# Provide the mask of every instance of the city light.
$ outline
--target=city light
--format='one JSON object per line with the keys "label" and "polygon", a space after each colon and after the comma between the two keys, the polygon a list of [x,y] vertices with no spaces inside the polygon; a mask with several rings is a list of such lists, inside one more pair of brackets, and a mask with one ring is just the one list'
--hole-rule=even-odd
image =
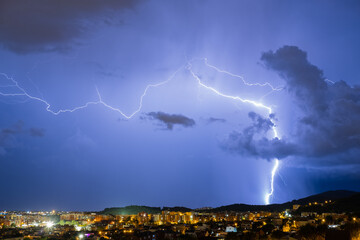
{"label": "city light", "polygon": [[76,232],[77,231],[81,231],[82,227],[77,225],[75,227]]}
{"label": "city light", "polygon": [[53,227],[54,225],[54,223],[50,221],[48,222],[46,222],[46,227],[49,228]]}
{"label": "city light", "polygon": [[[127,239],[139,232],[145,235],[149,232],[141,226],[148,226],[157,231],[168,231],[163,227],[171,225],[174,233],[185,235],[191,225],[195,227],[195,231],[204,233],[208,232],[209,236],[223,236],[218,230],[224,227],[223,222],[227,222],[227,232],[254,231],[274,225],[285,233],[297,232],[306,224],[316,225],[327,224],[329,229],[340,230],[344,224],[356,221],[357,217],[345,218],[341,224],[329,224],[326,220],[326,215],[313,212],[303,212],[299,213],[295,211],[307,206],[307,205],[294,204],[291,209],[286,209],[289,207],[288,202],[277,206],[284,209],[280,212],[274,212],[272,207],[268,206],[263,206],[265,211],[252,212],[245,209],[239,212],[230,210],[233,205],[223,206],[220,212],[210,209],[198,211],[194,210],[188,212],[166,211],[161,211],[150,214],[144,211],[128,215],[106,215],[101,213],[73,212],[58,212],[61,221],[70,222],[74,226],[76,231],[92,229],[89,233],[81,232],[77,232],[76,239],[82,239],[91,238],[91,236],[101,236],[108,239],[112,239],[120,234]],[[35,217],[37,218],[42,217],[52,219],[50,213],[44,216],[40,212],[31,214],[19,212],[4,216],[13,226],[20,227],[34,234],[39,231],[39,228],[34,229],[32,224],[22,224]],[[61,224],[55,225],[51,220],[43,222],[39,227],[44,229],[53,228],[51,231],[43,231],[48,236],[55,236],[59,234],[63,236],[75,230],[66,225]],[[344,218],[344,213],[332,213],[331,216],[335,219]],[[99,225],[86,221],[91,218],[95,218],[103,224]],[[322,202],[318,201],[317,207],[326,207]],[[270,236],[272,232],[267,229],[265,234]],[[118,224],[118,219],[127,219]],[[256,223],[259,224],[252,230],[252,226]],[[248,204],[249,208],[255,207]],[[4,226],[3,222],[0,226]]]}

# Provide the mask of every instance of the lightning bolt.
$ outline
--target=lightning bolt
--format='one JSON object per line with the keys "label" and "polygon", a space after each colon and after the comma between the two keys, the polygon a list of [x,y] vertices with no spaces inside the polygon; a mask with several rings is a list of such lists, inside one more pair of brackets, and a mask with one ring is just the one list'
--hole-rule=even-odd
{"label": "lightning bolt", "polygon": [[3,76],[9,81],[13,83],[9,85],[0,86],[0,88],[7,87],[13,87],[17,88],[18,92],[14,93],[7,93],[0,90],[0,95],[6,97],[12,97],[23,96],[29,99],[38,101],[46,105],[46,110],[54,115],[58,115],[62,113],[71,113],[88,107],[91,105],[102,105],[107,108],[113,111],[120,113],[124,118],[129,119],[135,115],[141,110],[143,105],[143,101],[149,89],[158,87],[164,85],[173,79],[178,72],[183,68],[183,66],[176,71],[166,80],[162,82],[147,85],[143,93],[140,97],[138,107],[136,110],[129,114],[124,113],[121,109],[112,106],[106,103],[103,99],[97,87],[95,87],[98,97],[98,101],[90,101],[80,106],[75,107],[71,109],[61,109],[57,111],[52,110],[49,102],[42,98],[34,96],[30,94],[22,87],[19,84],[16,80],[4,73],[0,73]]}
{"label": "lightning bolt", "polygon": [[[101,105],[109,109],[118,113],[127,119],[131,119],[136,114],[141,111],[143,105],[143,101],[150,89],[153,88],[159,87],[166,84],[172,80],[180,70],[185,69],[189,71],[191,75],[196,81],[198,85],[219,96],[244,103],[250,104],[258,108],[265,109],[269,115],[273,113],[273,111],[271,107],[264,104],[262,102],[226,94],[210,86],[206,85],[192,69],[192,62],[195,60],[191,60],[184,66],[182,66],[173,73],[167,80],[157,83],[147,85],[144,90],[139,100],[138,108],[131,113],[127,114],[120,109],[110,105],[104,101],[97,87],[95,87],[98,97],[97,101],[90,101],[82,105],[69,109],[61,109],[56,111],[52,110],[50,103],[43,98],[37,97],[30,94],[14,79],[5,73],[0,73],[0,75],[6,78],[11,84],[0,86],[0,89],[9,87],[16,88],[17,92],[11,93],[0,91],[0,95],[6,97],[17,97],[22,96],[32,100],[38,101],[44,104],[47,111],[54,115],[58,115],[62,113],[72,113],[79,110],[84,109],[92,105]],[[241,79],[245,86],[250,86],[269,87],[273,91],[279,91],[284,88],[274,87],[269,82],[261,83],[248,83],[242,76],[228,72],[208,63],[207,58],[201,58],[206,66],[217,71],[217,72]],[[265,195],[265,203],[270,204],[270,198],[274,192],[274,180],[279,164],[279,160],[275,158],[275,164],[271,173],[271,187],[270,192]],[[273,131],[274,138],[278,138],[278,135],[275,124],[272,129]]]}
{"label": "lightning bolt", "polygon": [[225,70],[223,70],[213,65],[209,64],[207,58],[202,58],[206,66],[215,70],[220,73],[223,73],[231,76],[237,78],[241,79],[244,84],[248,86],[254,86],[267,87],[271,88],[272,91],[279,91],[283,89],[283,87],[274,87],[269,83],[268,82],[262,83],[250,83],[245,80],[242,76],[235,74],[232,73]]}
{"label": "lightning bolt", "polygon": [[[225,98],[243,102],[244,103],[248,103],[260,108],[267,110],[269,115],[273,113],[272,107],[267,106],[260,102],[248,99],[245,99],[238,96],[227,95],[212,87],[208,86],[202,82],[200,78],[192,71],[192,67],[191,62],[189,62],[187,68],[190,72],[193,77],[195,78],[199,85],[216,94],[220,96]],[[242,78],[244,84],[248,86],[259,86],[263,87],[266,86],[270,87],[274,91],[279,91],[284,88],[274,88],[271,84],[267,82],[263,84],[259,83],[249,83],[244,80],[241,76],[234,74],[228,72],[220,69],[207,63],[207,59],[205,57],[205,64],[210,67],[221,73],[224,73],[234,77]],[[270,198],[274,192],[274,179],[279,166],[279,160],[275,158],[275,164],[273,167],[271,174],[270,188],[270,192],[265,194],[264,202],[267,206],[270,202]],[[277,130],[275,124],[272,128],[274,136],[274,138],[279,138]]]}
{"label": "lightning bolt", "polygon": [[275,159],[275,163],[272,170],[271,175],[271,187],[270,192],[265,195],[265,203],[266,205],[270,204],[270,197],[273,195],[274,191],[274,181],[275,175],[278,169],[279,165],[279,160],[277,159]]}

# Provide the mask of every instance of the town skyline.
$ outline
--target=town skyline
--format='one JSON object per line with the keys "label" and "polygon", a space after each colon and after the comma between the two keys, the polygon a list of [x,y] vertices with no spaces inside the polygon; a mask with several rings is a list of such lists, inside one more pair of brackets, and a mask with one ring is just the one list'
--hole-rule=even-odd
{"label": "town skyline", "polygon": [[215,208],[190,209],[181,207],[163,208],[140,206],[130,206],[122,208],[107,208],[102,211],[96,212],[51,211],[47,212],[41,211],[29,211],[25,212],[17,211],[0,211],[0,238],[5,239],[116,239],[131,239],[138,240],[150,238],[154,240],[171,239],[214,239],[218,240],[231,239],[287,239],[291,240],[304,239],[329,239],[356,240],[360,235],[359,203],[360,193],[345,191],[330,191],[283,204],[265,205],[260,206],[237,204]]}

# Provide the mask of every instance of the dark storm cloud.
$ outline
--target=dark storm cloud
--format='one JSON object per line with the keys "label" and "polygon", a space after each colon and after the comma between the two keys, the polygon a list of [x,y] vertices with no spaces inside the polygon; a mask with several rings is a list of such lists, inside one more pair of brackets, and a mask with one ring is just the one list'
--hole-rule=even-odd
{"label": "dark storm cloud", "polygon": [[24,128],[24,123],[21,121],[19,121],[10,127],[1,129],[0,132],[0,155],[4,155],[6,152],[5,148],[12,147],[16,141],[16,137],[19,135],[28,135],[34,137],[43,137],[45,133],[45,130],[40,128],[32,128],[28,129]]}
{"label": "dark storm cloud", "polygon": [[[307,60],[307,53],[294,46],[284,46],[275,52],[271,51],[267,52],[262,55],[261,59],[269,69],[277,72],[286,81],[286,88],[292,97],[294,103],[300,110],[300,116],[293,124],[295,131],[281,140],[277,138],[270,140],[264,137],[260,139],[255,139],[253,133],[257,133],[261,132],[266,133],[270,130],[271,124],[270,118],[258,120],[262,117],[253,118],[254,125],[240,132],[236,132],[232,133],[226,146],[229,149],[269,159],[274,157],[283,158],[291,155],[315,158],[322,158],[329,156],[342,155],[360,148],[360,87],[356,86],[352,87],[342,80],[328,85],[326,82],[322,71]],[[259,124],[259,122],[265,123],[265,125]]]}
{"label": "dark storm cloud", "polygon": [[5,48],[17,53],[21,53],[55,51],[62,51],[66,50],[70,47],[70,43],[87,31],[87,25],[92,21],[105,21],[106,19],[97,18],[103,13],[107,12],[107,17],[109,17],[109,12],[131,7],[135,5],[138,1],[134,0],[109,0],[105,1],[97,0],[78,0],[74,1],[66,0],[55,0],[51,1],[41,0],[30,1],[24,0],[19,0],[15,1],[9,0],[4,0],[0,2],[0,41]]}
{"label": "dark storm cloud", "polygon": [[162,112],[151,112],[146,114],[150,119],[158,120],[159,121],[163,124],[165,125],[167,130],[172,130],[175,124],[176,125],[180,125],[184,127],[191,127],[195,125],[195,121],[192,119],[180,114],[170,114]]}
{"label": "dark storm cloud", "polygon": [[322,70],[321,70],[307,61],[307,53],[294,46],[284,46],[276,51],[275,53],[271,51],[263,53],[261,59],[269,69],[277,71],[280,76],[286,81],[286,87],[289,92],[293,94],[296,99],[297,104],[302,108],[306,110],[310,107],[316,111],[325,111],[327,103],[326,95],[328,86],[325,81]]}

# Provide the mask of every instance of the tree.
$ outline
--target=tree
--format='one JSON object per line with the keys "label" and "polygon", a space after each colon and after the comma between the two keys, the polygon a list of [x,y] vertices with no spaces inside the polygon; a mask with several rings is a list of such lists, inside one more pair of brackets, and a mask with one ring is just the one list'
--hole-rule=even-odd
{"label": "tree", "polygon": [[263,230],[265,234],[270,234],[275,228],[276,227],[272,224],[271,223],[264,225],[261,229]]}
{"label": "tree", "polygon": [[259,228],[263,225],[261,222],[254,222],[252,226],[252,229],[255,230]]}
{"label": "tree", "polygon": [[326,229],[327,231],[327,225],[320,225],[316,227],[310,224],[308,224],[306,225],[301,227],[298,233],[302,239],[311,240],[316,240],[320,238],[325,239]]}
{"label": "tree", "polygon": [[301,239],[312,240],[316,240],[317,236],[316,229],[317,228],[312,225],[308,224],[299,228],[301,229],[298,232],[298,233],[301,238]]}
{"label": "tree", "polygon": [[272,232],[271,237],[273,239],[280,239],[285,236],[286,236],[286,233],[283,232],[279,230],[275,230],[277,231]]}
{"label": "tree", "polygon": [[257,236],[255,232],[246,232],[243,236],[243,238],[241,239],[246,240],[253,240],[257,239]]}
{"label": "tree", "polygon": [[240,237],[236,234],[238,233],[233,232],[229,232],[226,237],[226,240],[240,240]]}
{"label": "tree", "polygon": [[360,236],[360,224],[356,223],[348,223],[344,226],[344,230],[348,232],[352,238],[354,238]]}
{"label": "tree", "polygon": [[325,219],[327,224],[333,224],[334,221],[332,216],[330,215],[328,216],[326,216]]}
{"label": "tree", "polygon": [[124,221],[125,222],[127,223],[131,221],[131,217],[129,216],[125,218]]}

